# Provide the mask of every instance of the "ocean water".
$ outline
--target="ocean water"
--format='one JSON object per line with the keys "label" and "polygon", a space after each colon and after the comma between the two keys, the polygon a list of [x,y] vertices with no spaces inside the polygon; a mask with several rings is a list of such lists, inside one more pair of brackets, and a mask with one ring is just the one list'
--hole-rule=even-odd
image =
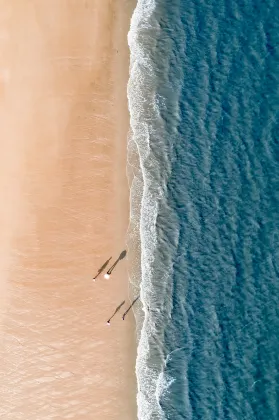
{"label": "ocean water", "polygon": [[130,243],[141,243],[141,260],[129,277],[136,292],[140,289],[142,308],[136,310],[138,345],[136,369],[138,388],[138,419],[203,420],[279,420],[279,129],[279,3],[274,0],[138,0],[128,37],[131,58],[128,94],[131,123],[128,172],[131,183],[131,210]]}

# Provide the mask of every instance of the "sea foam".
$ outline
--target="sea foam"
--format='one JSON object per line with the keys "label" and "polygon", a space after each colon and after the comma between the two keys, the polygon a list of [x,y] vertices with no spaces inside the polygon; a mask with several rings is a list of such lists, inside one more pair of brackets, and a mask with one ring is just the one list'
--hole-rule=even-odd
{"label": "sea foam", "polygon": [[[158,297],[152,281],[154,272],[153,263],[158,241],[156,227],[159,203],[164,194],[164,182],[160,168],[160,164],[153,154],[150,141],[154,132],[154,118],[158,117],[158,98],[155,91],[156,79],[152,58],[152,53],[156,46],[156,37],[161,29],[153,16],[156,6],[155,0],[139,0],[136,8],[132,17],[130,30],[128,36],[128,42],[130,49],[130,76],[128,84],[128,100],[130,115],[130,124],[131,130],[128,142],[128,176],[130,180],[131,196],[131,213],[129,230],[130,244],[139,234],[141,253],[140,270],[135,273],[130,273],[130,281],[135,289],[140,289],[142,308],[141,312],[136,314],[138,338],[136,369],[138,392],[137,396],[138,416],[139,420],[158,419],[165,419],[164,413],[160,405],[160,399],[174,379],[164,376],[164,357],[162,349],[157,350],[154,363],[150,363],[152,356],[152,338],[158,333],[157,321],[162,315],[158,306]],[[138,154],[138,171],[134,163],[137,159]],[[169,275],[167,269],[165,276]]]}

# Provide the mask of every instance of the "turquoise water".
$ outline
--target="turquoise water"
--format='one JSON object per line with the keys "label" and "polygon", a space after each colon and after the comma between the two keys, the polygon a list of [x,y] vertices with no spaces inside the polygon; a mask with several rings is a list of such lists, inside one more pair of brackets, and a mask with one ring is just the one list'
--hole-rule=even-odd
{"label": "turquoise water", "polygon": [[279,124],[279,3],[274,0],[201,1],[197,0],[139,0],[133,16],[128,39],[131,53],[130,77],[128,91],[131,125],[129,157],[134,177],[131,187],[132,208],[131,231],[134,236],[141,235],[141,274],[133,273],[131,280],[136,287],[140,287],[143,310],[137,313],[139,341],[136,371],[138,382],[138,419],[143,420],[151,419],[190,420],[279,420],[279,305]]}

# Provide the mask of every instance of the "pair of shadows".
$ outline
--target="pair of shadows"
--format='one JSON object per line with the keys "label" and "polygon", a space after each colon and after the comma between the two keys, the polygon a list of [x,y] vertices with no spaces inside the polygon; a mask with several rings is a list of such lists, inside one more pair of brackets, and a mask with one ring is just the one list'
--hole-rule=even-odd
{"label": "pair of shadows", "polygon": [[[114,263],[109,269],[107,272],[108,275],[110,275],[120,260],[124,259],[127,253],[127,251],[125,250],[123,251],[122,251],[118,258]],[[104,270],[106,268],[112,257],[110,257],[100,268],[98,271],[96,276],[92,278],[94,279],[92,280],[96,280],[96,279]]]}
{"label": "pair of shadows", "polygon": [[[125,320],[125,318],[128,313],[139,298],[141,296],[138,296],[138,297],[134,299],[134,300],[125,312],[122,317],[123,320]],[[125,299],[115,310],[113,314],[109,319],[107,322],[108,326],[109,325],[111,320],[117,313],[125,303]]]}

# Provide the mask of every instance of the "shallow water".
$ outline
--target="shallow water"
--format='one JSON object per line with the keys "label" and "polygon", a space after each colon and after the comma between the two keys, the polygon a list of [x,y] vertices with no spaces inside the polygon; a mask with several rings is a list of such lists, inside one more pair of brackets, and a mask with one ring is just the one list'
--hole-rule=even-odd
{"label": "shallow water", "polygon": [[278,116],[279,98],[278,94],[279,54],[278,46],[279,6],[274,0],[225,2],[139,0],[133,17],[129,37],[131,56],[130,78],[128,89],[132,133],[129,148],[131,156],[139,155],[140,164],[132,185],[132,194],[143,198],[132,205],[132,223],[141,240],[141,276],[135,273],[131,275],[134,284],[140,284],[144,315],[138,312],[139,339],[137,365],[139,419],[211,419],[278,419],[278,352],[279,338],[278,297],[279,288],[278,275],[279,202],[278,187],[279,181]]}

